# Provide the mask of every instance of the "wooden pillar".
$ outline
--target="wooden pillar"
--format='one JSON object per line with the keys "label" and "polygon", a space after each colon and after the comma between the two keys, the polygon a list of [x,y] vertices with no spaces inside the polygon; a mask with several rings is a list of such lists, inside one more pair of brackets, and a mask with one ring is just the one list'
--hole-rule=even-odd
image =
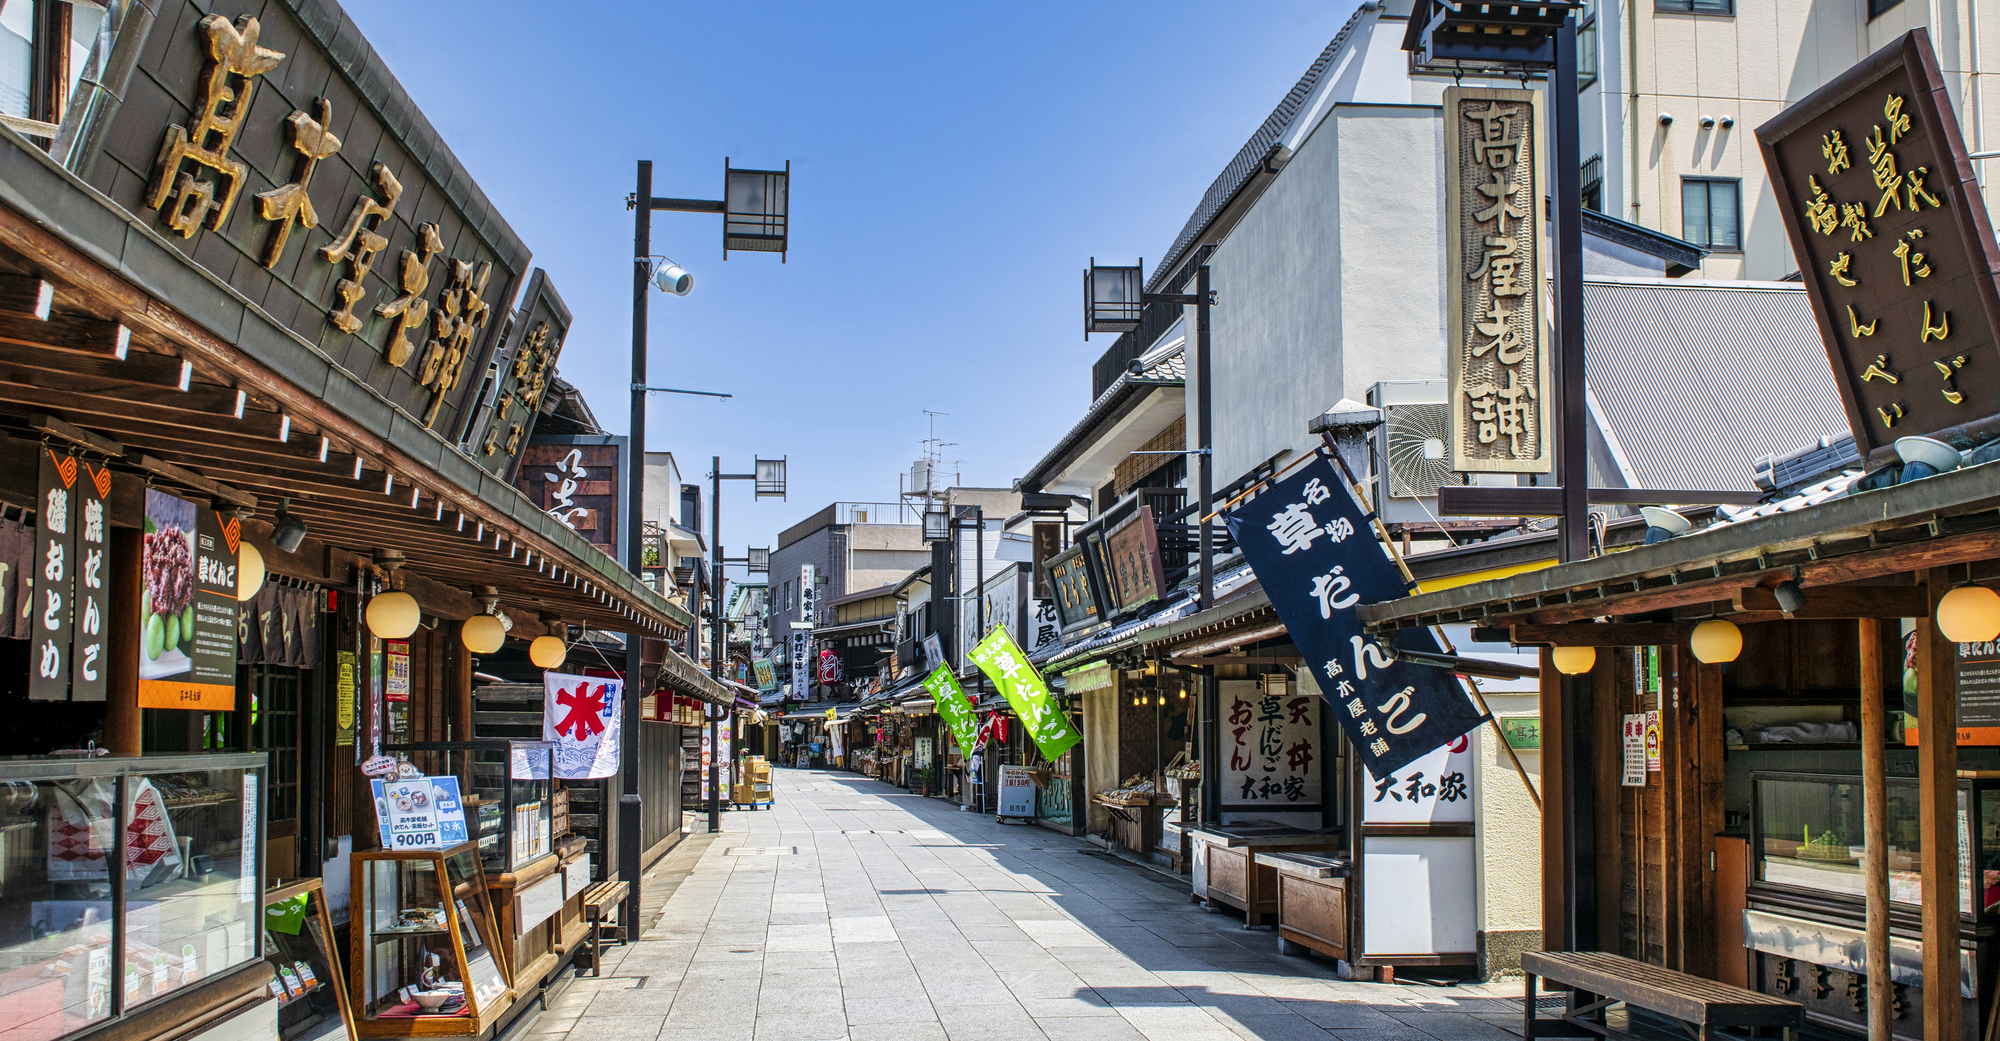
{"label": "wooden pillar", "polygon": [[1954,646],[1938,632],[1934,618],[1937,604],[1950,585],[1944,569],[1928,569],[1922,573],[1930,612],[1917,622],[1916,663],[1919,728],[1918,771],[1920,791],[1920,866],[1923,878],[1922,935],[1924,989],[1924,1037],[1929,1041],[1959,1041],[1963,1036],[1963,1003],[1960,993],[1960,902],[1955,681],[1953,670]]}
{"label": "wooden pillar", "polygon": [[[449,666],[445,671],[445,680],[448,686],[449,709],[445,721],[446,741],[470,741],[473,736],[472,668],[471,653],[461,636],[462,622],[449,624],[445,640]],[[636,740],[635,735],[626,738]]]}
{"label": "wooden pillar", "polygon": [[118,578],[113,585],[114,594],[110,600],[106,648],[109,658],[106,665],[107,705],[101,745],[117,757],[142,755],[141,714],[138,703],[138,663],[140,655],[143,578],[140,559],[142,532],[135,528],[114,528],[111,534],[111,571]]}
{"label": "wooden pillar", "polygon": [[[1697,819],[1702,849],[1695,866],[1699,872],[1701,907],[1695,950],[1691,952],[1688,971],[1710,978],[1720,978],[1721,934],[1718,915],[1721,901],[1715,864],[1717,836],[1725,830],[1725,763],[1723,666],[1700,663],[1683,644],[1675,649],[1682,671],[1691,678],[1684,688],[1693,701],[1694,743],[1698,760],[1695,772],[1696,805],[1691,816]],[[1730,954],[1741,960],[1745,954],[1740,946]]]}
{"label": "wooden pillar", "polygon": [[1865,913],[1868,1038],[1872,1041],[1890,1041],[1892,1024],[1887,847],[1884,678],[1880,619],[1859,619],[1859,640],[1861,687],[1861,741],[1863,760]]}
{"label": "wooden pillar", "polygon": [[[1624,858],[1644,849],[1628,852],[1624,849],[1622,812],[1626,789],[1622,787],[1621,727],[1625,709],[1621,689],[1631,681],[1631,648],[1600,648],[1595,667],[1583,680],[1588,684],[1578,701],[1588,703],[1590,743],[1593,753],[1593,778],[1577,778],[1579,785],[1573,791],[1579,815],[1590,813],[1592,832],[1587,841],[1580,834],[1574,848],[1579,860],[1577,871],[1580,880],[1586,870],[1591,873],[1591,894],[1577,905],[1579,941],[1588,936],[1595,940],[1591,950],[1620,953]],[[1583,805],[1584,784],[1589,783],[1590,805]],[[1638,955],[1643,959],[1644,932],[1640,930]]]}
{"label": "wooden pillar", "polygon": [[1569,858],[1567,851],[1565,776],[1566,762],[1562,751],[1563,717],[1562,674],[1553,666],[1553,647],[1543,646],[1540,651],[1540,729],[1541,787],[1544,803],[1542,817],[1542,912],[1544,949],[1554,951],[1570,950],[1569,909],[1570,894],[1566,881]]}

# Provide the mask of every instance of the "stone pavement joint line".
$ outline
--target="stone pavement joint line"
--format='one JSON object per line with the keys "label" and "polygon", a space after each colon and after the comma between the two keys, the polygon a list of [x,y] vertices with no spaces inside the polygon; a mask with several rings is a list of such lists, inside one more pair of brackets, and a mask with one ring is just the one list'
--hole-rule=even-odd
{"label": "stone pavement joint line", "polygon": [[1339,981],[1326,960],[1280,956],[1272,931],[1243,929],[1240,916],[1202,913],[1183,884],[1111,858],[1077,855],[1090,845],[1040,828],[1005,824],[853,775],[780,768],[775,809],[725,814],[721,835],[692,834],[649,872],[644,888],[646,927],[637,942],[608,949],[602,978],[579,977],[533,1026],[529,1041],[1261,1041],[1451,1041],[1518,1037],[1516,984],[1432,988]]}

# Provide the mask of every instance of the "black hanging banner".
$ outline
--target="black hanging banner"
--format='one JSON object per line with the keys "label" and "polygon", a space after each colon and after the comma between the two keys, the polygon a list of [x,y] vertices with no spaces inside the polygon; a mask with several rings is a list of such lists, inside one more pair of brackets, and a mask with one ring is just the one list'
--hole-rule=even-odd
{"label": "black hanging banner", "polygon": [[[1227,514],[1228,529],[1253,569],[1362,762],[1375,777],[1385,776],[1476,728],[1484,719],[1451,672],[1395,659],[1393,649],[1365,632],[1355,607],[1407,596],[1409,587],[1372,533],[1368,517],[1323,455]],[[1409,649],[1440,652],[1428,629],[1400,633],[1400,642]]]}
{"label": "black hanging banner", "polygon": [[81,474],[80,462],[73,454],[44,445],[40,454],[35,552],[30,562],[33,576],[33,605],[30,616],[29,697],[33,700],[67,700],[69,696],[73,577],[75,487]]}
{"label": "black hanging banner", "polygon": [[74,628],[71,655],[71,701],[106,701],[108,694],[107,664],[108,660],[109,596],[113,570],[110,566],[108,500],[112,479],[109,469],[82,460],[80,478],[72,489],[74,502]]}

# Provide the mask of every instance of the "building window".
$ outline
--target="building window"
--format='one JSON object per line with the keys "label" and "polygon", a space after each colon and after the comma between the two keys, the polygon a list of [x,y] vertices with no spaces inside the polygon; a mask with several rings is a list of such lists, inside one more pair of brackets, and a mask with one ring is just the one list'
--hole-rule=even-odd
{"label": "building window", "polygon": [[1699,14],[1734,15],[1734,0],[1655,0],[1655,9],[1659,12],[1678,12]]}
{"label": "building window", "polygon": [[1597,0],[1587,0],[1578,14],[1578,27],[1576,31],[1577,56],[1577,74],[1579,90],[1589,87],[1599,79],[1598,33],[1596,14]]}
{"label": "building window", "polygon": [[1868,0],[1868,15],[1870,19],[1875,18],[1899,6],[1903,0]]}
{"label": "building window", "polygon": [[1741,251],[1740,184],[1735,180],[1684,178],[1682,196],[1683,222],[1683,238],[1710,250],[1736,252]]}
{"label": "building window", "polygon": [[1582,166],[1582,179],[1581,196],[1583,208],[1603,213],[1603,160],[1601,155],[1596,155],[1587,160]]}

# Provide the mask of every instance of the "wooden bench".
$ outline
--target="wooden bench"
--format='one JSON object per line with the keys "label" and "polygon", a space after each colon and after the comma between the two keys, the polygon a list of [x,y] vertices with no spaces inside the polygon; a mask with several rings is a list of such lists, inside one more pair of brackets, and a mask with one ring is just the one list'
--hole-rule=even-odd
{"label": "wooden bench", "polygon": [[583,891],[582,912],[588,930],[593,976],[601,975],[601,949],[608,931],[613,932],[615,942],[623,945],[627,940],[621,925],[620,909],[630,892],[629,883],[621,880],[609,880],[591,885]]}
{"label": "wooden bench", "polygon": [[[1521,955],[1525,974],[1524,1038],[1601,1036],[1611,1038],[1633,1038],[1633,1034],[1609,1026],[1604,1013],[1615,1002],[1647,1010],[1683,1023],[1694,1038],[1719,1038],[1718,1028],[1782,1028],[1785,1041],[1794,1041],[1805,1020],[1802,1004],[1603,952],[1531,952]],[[1572,987],[1564,1015],[1545,1020],[1537,1017],[1536,996],[1538,977]]]}

